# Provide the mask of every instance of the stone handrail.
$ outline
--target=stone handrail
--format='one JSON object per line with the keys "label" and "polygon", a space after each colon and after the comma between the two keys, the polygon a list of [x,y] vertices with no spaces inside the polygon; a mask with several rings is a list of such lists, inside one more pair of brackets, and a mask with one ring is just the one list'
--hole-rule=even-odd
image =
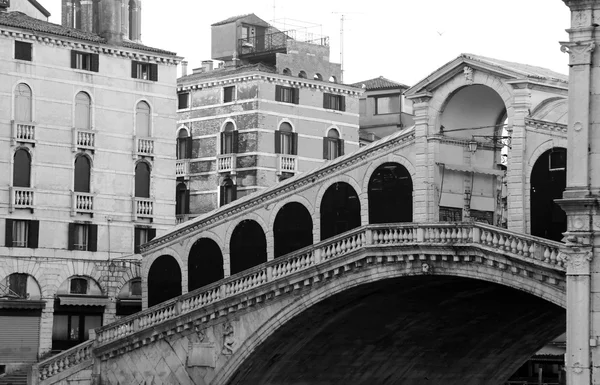
{"label": "stone handrail", "polygon": [[94,200],[94,195],[90,193],[78,192],[73,192],[72,203],[72,208],[73,212],[93,213],[94,205],[93,206]]}
{"label": "stone handrail", "polygon": [[476,244],[522,260],[536,261],[550,269],[564,270],[561,260],[557,258],[559,247],[563,244],[536,237],[516,233],[503,229],[482,224],[481,223],[430,223],[418,224],[412,223],[372,225],[363,226],[273,260],[226,278],[213,284],[193,291],[117,321],[96,330],[97,339],[100,346],[145,329],[216,302],[225,298],[253,290],[266,283],[289,276],[297,272],[335,259],[366,247],[381,247],[405,244],[456,245],[472,246]]}
{"label": "stone handrail", "polygon": [[137,153],[143,155],[153,155],[154,153],[154,140],[149,138],[138,138],[137,141]]}
{"label": "stone handrail", "polygon": [[12,131],[13,141],[34,143],[36,139],[35,130],[36,124],[32,122],[28,122],[12,121]]}
{"label": "stone handrail", "polygon": [[34,376],[39,381],[43,381],[83,362],[92,359],[92,346],[95,340],[89,340],[85,342],[42,361],[33,367],[34,372]]}

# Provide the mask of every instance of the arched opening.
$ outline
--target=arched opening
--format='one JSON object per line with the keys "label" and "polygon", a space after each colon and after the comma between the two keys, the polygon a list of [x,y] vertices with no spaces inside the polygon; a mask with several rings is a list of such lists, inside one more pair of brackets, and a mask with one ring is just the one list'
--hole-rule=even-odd
{"label": "arched opening", "polygon": [[412,222],[412,216],[413,198],[412,193],[413,189],[411,176],[407,169],[402,165],[395,163],[384,163],[375,170],[371,176],[368,187],[369,213],[369,223],[373,224],[384,223]]}
{"label": "arched opening", "polygon": [[28,151],[21,148],[16,151],[14,155],[13,172],[13,187],[21,187],[30,188],[31,158]]}
{"label": "arched opening", "polygon": [[90,193],[90,174],[91,168],[90,161],[87,156],[81,155],[76,157],[75,162],[74,190],[76,192]]}
{"label": "arched opening", "polygon": [[0,285],[0,297],[33,300],[41,300],[41,290],[37,282],[33,276],[25,273],[12,273]]}
{"label": "arched opening", "polygon": [[23,83],[17,85],[15,92],[15,98],[14,102],[15,106],[15,120],[18,122],[32,122],[32,92],[29,86]]}
{"label": "arched opening", "polygon": [[266,237],[261,226],[255,220],[244,220],[237,225],[232,234],[230,242],[230,266],[232,275],[263,263],[267,261]]}
{"label": "arched opening", "polygon": [[76,97],[75,106],[75,128],[89,130],[91,127],[91,98],[87,93],[83,92],[79,92]]}
{"label": "arched opening", "polygon": [[337,79],[336,77],[332,75],[328,80],[329,80],[329,82],[333,83],[337,83]]}
{"label": "arched opening", "polygon": [[187,159],[191,158],[192,141],[186,129],[180,129],[178,135],[177,140],[177,144],[176,153],[177,159]]}
{"label": "arched opening", "polygon": [[273,225],[274,239],[274,254],[276,258],[307,246],[313,244],[313,227],[312,218],[308,210],[301,204],[297,202],[291,202],[284,205],[278,212]]}
{"label": "arched opening", "polygon": [[222,252],[218,244],[210,238],[200,238],[195,242],[190,251],[188,259],[188,292],[218,281],[224,277]]}
{"label": "arched opening", "polygon": [[135,169],[135,197],[148,198],[150,197],[150,168],[148,164],[144,162],[138,162]]}
{"label": "arched opening", "polygon": [[226,154],[237,153],[238,147],[238,132],[235,128],[235,125],[231,122],[227,122],[224,127],[221,133],[221,154]]}
{"label": "arched opening", "polygon": [[301,70],[298,75],[299,78],[303,78],[306,79],[307,77],[307,75],[305,71]]}
{"label": "arched opening", "polygon": [[352,229],[360,226],[361,222],[360,213],[360,202],[357,194],[353,187],[344,182],[337,182],[329,187],[323,196],[320,207],[320,216],[321,240],[324,240]]}
{"label": "arched opening", "polygon": [[146,138],[150,137],[150,107],[147,102],[142,101],[137,104],[136,111],[136,136],[142,138]]}
{"label": "arched opening", "polygon": [[556,199],[561,199],[566,186],[566,149],[562,148],[554,148],[545,152],[538,158],[533,167],[530,180],[530,208],[531,234],[535,236],[539,236],[550,240],[561,241],[563,237],[562,233],[566,231],[567,227],[567,218],[565,212],[553,201]]}
{"label": "arched opening", "polygon": [[322,81],[323,79],[321,74],[317,73],[315,73],[314,77],[313,75],[313,80],[317,80]]}
{"label": "arched opening", "polygon": [[148,273],[148,306],[150,307],[178,296],[182,294],[181,270],[177,261],[171,255],[162,255],[153,262]]}
{"label": "arched opening", "polygon": [[134,314],[142,309],[141,299],[142,297],[142,285],[141,278],[134,278],[126,283],[121,289],[117,297],[116,312],[116,316],[124,316]]}
{"label": "arched opening", "polygon": [[233,182],[231,178],[226,178],[223,182],[220,188],[220,206],[222,206],[230,203],[237,199],[237,186]]}
{"label": "arched opening", "polygon": [[291,76],[292,74],[291,70],[288,68],[286,68],[282,71],[283,75]]}
{"label": "arched opening", "polygon": [[297,133],[294,133],[291,124],[287,122],[282,122],[279,127],[279,128],[275,133],[275,153],[280,154],[293,155],[297,155]]}
{"label": "arched opening", "polygon": [[333,128],[328,131],[327,136],[323,141],[323,158],[330,160],[334,159],[344,154],[344,142],[341,138],[338,129]]}
{"label": "arched opening", "polygon": [[189,192],[186,187],[185,183],[179,183],[176,188],[176,215],[189,214]]}

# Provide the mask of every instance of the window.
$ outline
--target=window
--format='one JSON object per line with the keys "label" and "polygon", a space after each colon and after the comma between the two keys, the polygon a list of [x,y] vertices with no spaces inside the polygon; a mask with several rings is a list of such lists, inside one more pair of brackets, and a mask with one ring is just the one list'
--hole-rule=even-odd
{"label": "window", "polygon": [[282,71],[283,75],[292,76],[292,73],[290,69],[288,68],[286,68]]}
{"label": "window", "polygon": [[30,43],[23,42],[19,41],[15,41],[15,59],[28,61],[32,61],[32,44]]}
{"label": "window", "polygon": [[132,61],[132,75],[131,73],[132,78],[140,79],[145,80],[158,81],[158,65],[156,64],[136,61]]}
{"label": "window", "polygon": [[238,152],[238,131],[234,129],[236,128],[232,122],[228,122],[225,126],[223,131],[221,134],[221,154],[230,154]]}
{"label": "window", "polygon": [[21,83],[16,87],[15,98],[15,120],[18,122],[32,122],[32,92],[30,88],[25,83]]}
{"label": "window", "polygon": [[328,133],[327,137],[323,138],[323,158],[326,159],[331,160],[343,155],[344,155],[344,141],[340,137],[339,132],[335,129],[331,129]]}
{"label": "window", "polygon": [[297,155],[297,133],[294,133],[291,125],[287,122],[283,122],[280,126],[278,131],[275,131],[275,153],[278,154]]}
{"label": "window", "polygon": [[184,109],[189,107],[189,103],[190,93],[188,92],[184,92],[182,93],[178,93],[178,109]]}
{"label": "window", "polygon": [[321,74],[317,73],[313,76],[313,80],[317,80],[322,81],[323,79]]}
{"label": "window", "polygon": [[139,255],[140,251],[140,246],[150,241],[155,238],[156,234],[156,229],[144,227],[135,227],[134,232],[134,253]]}
{"label": "window", "polygon": [[307,77],[307,76],[306,72],[302,70],[302,71],[299,72],[298,76],[299,78],[303,78],[306,79]]}
{"label": "window", "polygon": [[234,101],[235,93],[235,86],[227,86],[229,87],[224,87],[223,92],[223,102],[225,103],[232,102]]}
{"label": "window", "polygon": [[75,164],[74,191],[77,192],[90,193],[90,162],[87,156],[81,155],[75,159]]}
{"label": "window", "polygon": [[250,27],[248,26],[242,26],[241,31],[241,38],[245,40],[249,38],[250,36]]}
{"label": "window", "polygon": [[9,289],[16,294],[19,298],[27,298],[27,287],[28,275],[20,273],[14,273],[9,276]]}
{"label": "window", "polygon": [[30,188],[31,159],[28,151],[21,148],[16,151],[14,156],[13,171],[13,187],[21,187]]}
{"label": "window", "polygon": [[323,108],[327,109],[331,109],[341,111],[345,111],[345,97],[341,95],[330,94],[328,93],[324,93],[323,104]]}
{"label": "window", "polygon": [[89,339],[89,330],[98,328],[102,326],[102,314],[59,314],[60,312],[64,313],[66,310],[57,311],[55,306],[52,339],[52,349],[57,350],[65,350]]}
{"label": "window", "polygon": [[192,156],[191,152],[192,148],[192,138],[188,134],[187,130],[183,128],[179,130],[177,141],[177,146],[176,153],[177,159],[190,159]]}
{"label": "window", "polygon": [[39,221],[35,220],[20,220],[6,219],[5,236],[5,246],[8,247],[34,248],[38,248],[39,228]]}
{"label": "window", "polygon": [[140,138],[146,138],[150,137],[150,107],[147,102],[142,101],[137,104],[136,109],[136,136]]}
{"label": "window", "polygon": [[549,155],[549,171],[561,171],[566,169],[566,151],[563,149],[553,149]]}
{"label": "window", "polygon": [[142,284],[141,279],[135,279],[131,281],[130,286],[130,295],[133,296],[141,296],[142,294]]}
{"label": "window", "polygon": [[71,53],[71,68],[90,71],[97,72],[99,71],[99,55],[94,53],[82,52],[73,50]]}
{"label": "window", "polygon": [[148,164],[144,162],[140,162],[136,164],[135,173],[135,197],[146,198],[150,198],[150,169]]}
{"label": "window", "polygon": [[176,188],[176,215],[181,215],[189,213],[189,201],[190,195],[189,191],[184,183],[179,183]]}
{"label": "window", "polygon": [[75,104],[75,127],[79,129],[84,129],[89,130],[91,127],[91,98],[87,93],[83,92],[79,92],[76,97]]}
{"label": "window", "polygon": [[290,87],[286,87],[277,85],[275,93],[275,100],[277,101],[289,103],[299,104],[299,89]]}
{"label": "window", "polygon": [[458,222],[462,221],[462,214],[463,210],[462,208],[444,207],[440,206],[439,209],[439,215],[440,221],[449,222]]}
{"label": "window", "polygon": [[69,239],[68,250],[97,251],[97,225],[92,224],[70,223],[69,226]]}
{"label": "window", "polygon": [[494,224],[493,220],[494,214],[492,211],[488,211],[470,210],[470,217],[476,222],[486,223],[487,224],[492,225]]}
{"label": "window", "polygon": [[70,289],[69,293],[72,294],[87,294],[88,290],[88,280],[84,278],[72,278],[70,282]]}
{"label": "window", "polygon": [[400,98],[397,94],[396,96],[392,96],[376,97],[375,100],[375,114],[387,114],[400,113]]}
{"label": "window", "polygon": [[223,183],[220,189],[220,206],[222,206],[230,203],[237,199],[237,187],[229,177]]}

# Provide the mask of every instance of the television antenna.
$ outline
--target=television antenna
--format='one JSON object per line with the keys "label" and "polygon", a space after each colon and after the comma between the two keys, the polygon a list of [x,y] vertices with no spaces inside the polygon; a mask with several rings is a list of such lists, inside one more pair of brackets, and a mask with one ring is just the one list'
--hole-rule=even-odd
{"label": "television antenna", "polygon": [[339,14],[340,16],[340,67],[341,77],[340,82],[343,83],[344,65],[343,67],[344,51],[344,21],[348,19],[346,19],[346,15],[353,14],[364,14],[361,12],[351,12],[339,11],[335,11],[331,13],[334,14]]}

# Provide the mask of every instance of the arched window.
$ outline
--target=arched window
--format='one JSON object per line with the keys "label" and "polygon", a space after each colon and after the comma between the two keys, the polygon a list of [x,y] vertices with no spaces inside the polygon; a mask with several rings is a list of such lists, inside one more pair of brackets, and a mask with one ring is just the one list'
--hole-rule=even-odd
{"label": "arched window", "polygon": [[210,284],[224,278],[223,263],[223,259],[220,247],[216,242],[208,238],[201,238],[195,242],[190,251],[188,259],[188,292]]}
{"label": "arched window", "polygon": [[90,193],[90,173],[91,169],[90,160],[85,156],[81,155],[76,157],[75,162],[75,167],[74,190],[77,192]]}
{"label": "arched window", "polygon": [[31,159],[28,151],[24,149],[20,149],[15,152],[14,156],[13,171],[13,187],[24,187],[28,188],[31,187],[30,183],[31,163]]}
{"label": "arched window", "polygon": [[282,71],[283,75],[291,76],[292,74],[291,70],[288,68],[286,68]]}
{"label": "arched window", "polygon": [[75,127],[79,129],[91,129],[91,98],[87,93],[83,92],[79,92],[76,97],[75,104]]}
{"label": "arched window", "polygon": [[221,154],[230,154],[238,152],[238,132],[235,128],[235,125],[231,122],[227,122],[221,134]]}
{"label": "arched window", "polygon": [[150,137],[150,107],[147,102],[142,101],[137,104],[136,111],[136,136],[138,137],[145,138]]}
{"label": "arched window", "polygon": [[339,182],[330,186],[325,193],[322,199],[320,207],[321,240],[324,240],[352,229],[360,226],[361,222],[360,209],[360,202],[357,194],[353,187],[344,182]]}
{"label": "arched window", "polygon": [[237,199],[237,187],[230,178],[226,178],[221,186],[220,197],[220,206],[222,206],[230,203]]}
{"label": "arched window", "polygon": [[412,222],[412,208],[413,204],[412,191],[412,181],[409,171],[403,166],[396,163],[385,163],[377,168],[370,177],[368,189],[369,223],[373,224],[384,223]]}
{"label": "arched window", "polygon": [[150,268],[148,276],[148,305],[149,307],[181,295],[182,289],[181,276],[181,270],[177,261],[171,255],[162,255],[153,262]]}
{"label": "arched window", "polygon": [[243,220],[235,228],[231,237],[230,246],[230,266],[232,275],[258,265],[267,261],[266,238],[262,228],[255,220]]}
{"label": "arched window", "polygon": [[308,210],[301,204],[297,202],[291,202],[284,205],[279,211],[276,216],[273,227],[274,239],[274,253],[276,258],[307,246],[311,245],[313,241],[313,227],[312,218]]}
{"label": "arched window", "polygon": [[337,83],[337,79],[336,77],[332,75],[331,77],[330,75],[329,82],[333,83]]}
{"label": "arched window", "polygon": [[150,198],[150,168],[148,164],[142,161],[137,163],[135,170],[135,197],[146,198]]}
{"label": "arched window", "polygon": [[322,81],[323,79],[321,74],[317,73],[313,76],[313,80],[317,80]]}
{"label": "arched window", "polygon": [[303,78],[306,79],[307,77],[307,75],[305,71],[301,70],[298,75],[299,78]]}
{"label": "arched window", "polygon": [[184,183],[179,183],[176,188],[176,215],[189,214],[189,191]]}
{"label": "arched window", "polygon": [[15,120],[19,122],[32,122],[32,92],[29,86],[25,84],[21,83],[16,87],[15,94],[15,98],[14,102],[15,108]]}
{"label": "arched window", "polygon": [[188,134],[187,129],[180,129],[178,134],[177,143],[177,159],[187,159],[191,158],[192,142],[192,138]]}
{"label": "arched window", "polygon": [[328,131],[327,137],[323,137],[323,158],[326,159],[331,160],[343,155],[344,155],[344,141],[340,137],[338,130],[333,128]]}
{"label": "arched window", "polygon": [[279,131],[275,131],[275,153],[280,154],[297,155],[297,133],[294,133],[291,125],[287,122],[283,122],[279,127]]}

